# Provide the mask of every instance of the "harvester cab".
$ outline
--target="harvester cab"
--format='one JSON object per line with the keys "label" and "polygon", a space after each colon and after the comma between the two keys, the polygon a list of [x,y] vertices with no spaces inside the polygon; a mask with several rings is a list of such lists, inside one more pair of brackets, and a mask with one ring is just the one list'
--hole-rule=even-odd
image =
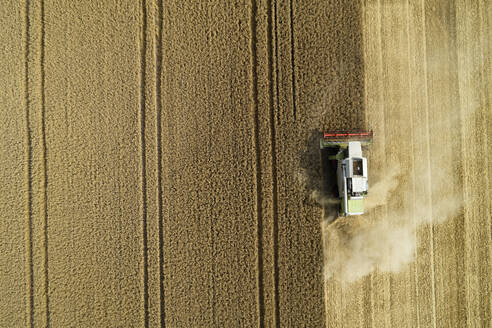
{"label": "harvester cab", "polygon": [[367,160],[362,153],[362,147],[372,143],[373,131],[365,132],[325,131],[320,141],[320,149],[329,149],[329,154],[328,159],[336,163],[337,186],[338,194],[340,201],[340,212],[345,216],[356,215],[360,215],[364,213],[364,197],[368,192],[368,181]]}

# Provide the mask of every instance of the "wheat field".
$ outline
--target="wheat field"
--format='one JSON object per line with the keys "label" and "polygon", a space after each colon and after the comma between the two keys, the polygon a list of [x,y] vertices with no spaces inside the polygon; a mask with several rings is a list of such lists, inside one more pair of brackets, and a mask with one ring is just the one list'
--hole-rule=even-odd
{"label": "wheat field", "polygon": [[[279,1],[275,0],[187,1],[140,0],[108,1],[28,0],[4,2],[0,8],[0,85],[0,255],[0,327],[489,327],[491,322],[491,268],[492,246],[491,202],[492,30],[492,4],[485,0],[441,0]],[[374,192],[367,213],[360,217],[334,218],[329,204],[322,199],[327,189],[326,168],[318,143],[322,129],[373,129],[374,141],[367,151],[370,185]]]}

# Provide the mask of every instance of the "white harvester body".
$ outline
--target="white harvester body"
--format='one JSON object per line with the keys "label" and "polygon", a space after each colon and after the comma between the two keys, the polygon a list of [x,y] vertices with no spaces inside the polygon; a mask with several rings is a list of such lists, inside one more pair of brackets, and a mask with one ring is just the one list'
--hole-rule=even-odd
{"label": "white harvester body", "polygon": [[342,160],[338,160],[337,167],[337,178],[339,195],[343,195],[344,205],[343,203],[344,215],[360,215],[364,213],[363,208],[363,195],[367,194],[368,189],[367,172],[367,159],[362,156],[361,143],[357,141],[350,141],[347,150],[348,157]]}
{"label": "white harvester body", "polygon": [[[368,145],[372,140],[372,133],[365,132],[361,133],[329,133],[325,132],[324,136],[320,143],[321,149],[328,148],[336,149],[336,153],[328,158],[337,161],[336,169],[337,177],[338,194],[341,201],[341,213],[345,216],[356,215],[360,215],[364,213],[363,197],[368,193],[368,171],[367,160],[362,153],[362,145]],[[352,140],[358,138],[362,140]]]}

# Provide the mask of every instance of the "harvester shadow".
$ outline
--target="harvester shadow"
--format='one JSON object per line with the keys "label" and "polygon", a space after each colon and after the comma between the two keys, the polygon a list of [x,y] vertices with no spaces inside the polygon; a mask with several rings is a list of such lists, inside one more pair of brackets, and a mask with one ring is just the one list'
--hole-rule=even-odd
{"label": "harvester shadow", "polygon": [[303,179],[306,190],[309,195],[309,201],[314,205],[323,209],[323,221],[333,222],[338,216],[339,202],[337,197],[336,168],[332,162],[328,158],[330,150],[326,149],[320,150],[319,143],[322,133],[318,130],[312,130],[306,142],[304,149],[300,155],[300,166],[304,173]]}

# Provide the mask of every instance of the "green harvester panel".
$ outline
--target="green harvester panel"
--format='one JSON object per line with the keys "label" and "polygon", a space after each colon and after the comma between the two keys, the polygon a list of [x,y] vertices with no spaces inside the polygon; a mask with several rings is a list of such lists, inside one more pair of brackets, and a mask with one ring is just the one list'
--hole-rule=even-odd
{"label": "green harvester panel", "polygon": [[364,212],[364,208],[363,199],[349,199],[348,202],[348,212],[351,213],[359,213]]}

